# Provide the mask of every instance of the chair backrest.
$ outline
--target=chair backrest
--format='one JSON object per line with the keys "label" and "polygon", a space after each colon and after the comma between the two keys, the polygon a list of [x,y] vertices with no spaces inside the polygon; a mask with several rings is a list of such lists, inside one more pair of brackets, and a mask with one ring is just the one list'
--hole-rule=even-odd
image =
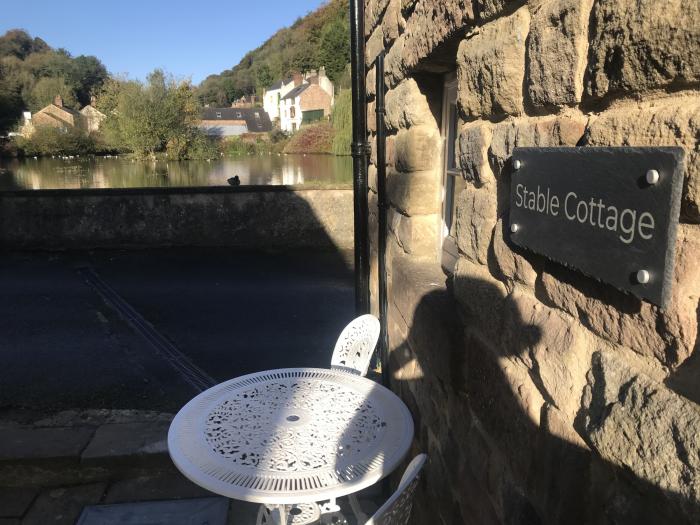
{"label": "chair backrest", "polygon": [[331,367],[355,371],[362,376],[366,376],[370,362],[380,334],[380,324],[378,319],[372,315],[364,315],[355,319],[343,329],[335,346],[331,362]]}
{"label": "chair backrest", "polygon": [[370,520],[366,522],[366,525],[405,525],[408,523],[412,509],[413,499],[419,479],[419,475],[427,459],[427,455],[422,454],[414,458],[407,468],[396,491],[378,511],[374,514]]}

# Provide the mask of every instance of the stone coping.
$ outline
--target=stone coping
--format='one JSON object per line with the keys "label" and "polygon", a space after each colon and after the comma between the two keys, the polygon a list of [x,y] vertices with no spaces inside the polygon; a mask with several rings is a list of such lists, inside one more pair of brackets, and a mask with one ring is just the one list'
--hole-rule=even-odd
{"label": "stone coping", "polygon": [[349,184],[335,184],[318,186],[308,185],[273,185],[225,186],[170,187],[114,188],[68,189],[9,190],[0,190],[0,198],[27,197],[108,196],[143,195],[181,195],[214,194],[263,193],[282,193],[287,192],[298,193],[312,191],[327,191],[352,190],[353,186]]}

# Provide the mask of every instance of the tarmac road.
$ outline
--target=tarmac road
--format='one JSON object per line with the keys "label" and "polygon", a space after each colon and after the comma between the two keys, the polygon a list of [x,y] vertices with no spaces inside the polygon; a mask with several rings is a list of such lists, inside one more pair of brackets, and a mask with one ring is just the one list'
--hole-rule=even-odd
{"label": "tarmac road", "polygon": [[340,254],[297,253],[267,254],[204,249],[146,251],[105,251],[51,254],[0,254],[0,410],[27,409],[42,412],[94,408],[175,411],[197,393],[197,386],[209,381],[218,382],[255,371],[294,366],[328,366],[334,342],[344,325],[354,317],[353,276]]}

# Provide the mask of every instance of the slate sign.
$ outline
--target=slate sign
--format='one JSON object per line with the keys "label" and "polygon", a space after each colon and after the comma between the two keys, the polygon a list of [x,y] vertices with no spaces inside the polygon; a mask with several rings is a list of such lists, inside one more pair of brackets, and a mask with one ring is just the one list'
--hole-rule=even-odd
{"label": "slate sign", "polygon": [[669,298],[674,268],[676,235],[683,184],[684,149],[671,147],[649,148],[585,148],[516,148],[513,154],[510,219],[511,240],[517,245],[542,255],[664,308]]}

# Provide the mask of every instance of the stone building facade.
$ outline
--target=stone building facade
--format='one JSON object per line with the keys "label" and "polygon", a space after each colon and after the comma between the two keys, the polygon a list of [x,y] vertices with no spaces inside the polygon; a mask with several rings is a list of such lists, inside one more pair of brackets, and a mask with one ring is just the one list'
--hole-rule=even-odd
{"label": "stone building facade", "polygon": [[[376,55],[386,50],[386,111],[390,234],[388,244],[390,371],[394,387],[412,410],[417,428],[415,448],[431,457],[414,507],[413,524],[633,524],[700,523],[700,354],[698,334],[700,277],[700,2],[623,0],[365,0],[370,132],[374,146]],[[507,226],[514,146],[671,146],[686,148],[686,168],[672,300],[663,310],[510,244]],[[376,156],[370,167],[370,208],[376,260]],[[377,272],[373,267],[372,294],[376,310]]]}

